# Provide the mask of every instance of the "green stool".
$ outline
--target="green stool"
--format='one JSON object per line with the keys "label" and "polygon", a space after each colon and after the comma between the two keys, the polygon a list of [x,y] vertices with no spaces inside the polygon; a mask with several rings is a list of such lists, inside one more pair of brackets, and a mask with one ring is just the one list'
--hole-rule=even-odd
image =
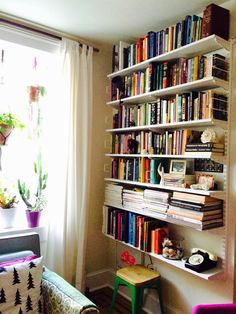
{"label": "green stool", "polygon": [[132,306],[132,314],[141,314],[142,312],[143,301],[144,289],[147,288],[154,288],[157,290],[159,297],[159,301],[160,305],[161,313],[164,314],[164,310],[163,305],[161,291],[160,274],[157,272],[146,267],[139,265],[133,265],[135,266],[130,266],[119,269],[116,273],[115,283],[114,290],[112,298],[112,302],[109,310],[109,314],[111,314],[114,306],[117,293],[120,285],[124,285],[128,286],[131,290]]}

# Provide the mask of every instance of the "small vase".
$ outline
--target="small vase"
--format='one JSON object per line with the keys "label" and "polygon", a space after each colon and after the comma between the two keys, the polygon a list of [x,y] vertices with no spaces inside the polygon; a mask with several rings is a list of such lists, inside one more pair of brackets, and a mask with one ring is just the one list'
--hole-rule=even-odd
{"label": "small vase", "polygon": [[26,210],[26,214],[28,225],[28,227],[32,228],[37,227],[38,227],[40,223],[41,211],[36,211]]}
{"label": "small vase", "polygon": [[16,214],[17,210],[18,209],[14,207],[12,208],[7,208],[5,209],[1,208],[0,210],[1,224],[2,228],[13,228],[15,223]]}

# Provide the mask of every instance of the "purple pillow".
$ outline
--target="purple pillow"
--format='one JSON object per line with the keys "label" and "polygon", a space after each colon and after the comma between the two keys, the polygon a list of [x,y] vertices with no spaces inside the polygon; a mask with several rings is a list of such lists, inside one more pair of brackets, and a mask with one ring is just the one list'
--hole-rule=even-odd
{"label": "purple pillow", "polygon": [[2,268],[8,266],[9,266],[20,263],[33,260],[33,259],[37,258],[37,255],[33,254],[35,255],[28,256],[13,260],[11,260],[4,262],[0,263],[0,268]]}

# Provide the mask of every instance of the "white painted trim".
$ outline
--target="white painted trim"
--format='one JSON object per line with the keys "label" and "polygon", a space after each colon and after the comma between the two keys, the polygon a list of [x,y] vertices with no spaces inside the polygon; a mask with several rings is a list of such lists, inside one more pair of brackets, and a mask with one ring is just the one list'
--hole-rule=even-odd
{"label": "white painted trim", "polygon": [[4,229],[0,229],[0,236],[6,236],[22,234],[26,234],[34,232],[38,233],[40,237],[40,241],[42,242],[47,240],[47,226],[38,226],[40,227],[30,228],[25,227],[23,228],[14,228]]}
{"label": "white painted trim", "polygon": [[0,26],[0,39],[16,44],[18,44],[29,47],[42,50],[53,53],[56,53],[59,49],[60,40],[55,39],[51,37],[37,33],[32,31],[21,29],[21,28],[1,23]]}

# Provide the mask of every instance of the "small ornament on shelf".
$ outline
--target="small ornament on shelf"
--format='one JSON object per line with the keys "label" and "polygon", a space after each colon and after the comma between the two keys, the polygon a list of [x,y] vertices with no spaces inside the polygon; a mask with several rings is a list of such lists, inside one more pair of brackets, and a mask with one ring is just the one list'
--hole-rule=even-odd
{"label": "small ornament on shelf", "polygon": [[183,240],[172,240],[168,238],[165,238],[162,244],[163,248],[162,253],[163,257],[168,258],[166,259],[178,260],[182,259],[183,255],[184,255],[184,251],[182,243]]}
{"label": "small ornament on shelf", "polygon": [[162,167],[161,162],[158,166],[158,170],[157,168],[158,173],[160,176],[160,182],[159,183],[160,185],[164,185],[164,167]]}
{"label": "small ornament on shelf", "polygon": [[213,129],[209,128],[208,128],[204,130],[201,136],[201,142],[204,143],[210,143],[208,142],[214,143],[218,143],[218,139],[216,133]]}

